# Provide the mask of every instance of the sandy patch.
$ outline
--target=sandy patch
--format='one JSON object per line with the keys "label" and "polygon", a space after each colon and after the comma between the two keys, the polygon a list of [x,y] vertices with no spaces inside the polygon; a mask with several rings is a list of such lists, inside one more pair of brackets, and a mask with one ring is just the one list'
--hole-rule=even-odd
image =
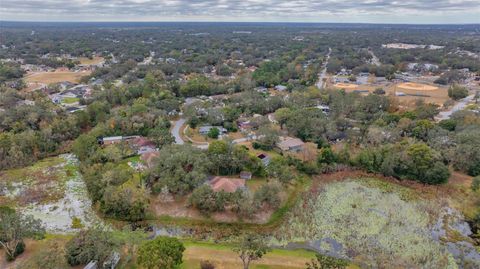
{"label": "sandy patch", "polygon": [[29,83],[42,83],[47,84],[56,83],[60,82],[67,81],[74,83],[78,83],[83,76],[87,76],[91,74],[91,71],[74,72],[66,71],[57,71],[55,72],[48,72],[30,73],[25,77],[25,81]]}
{"label": "sandy patch", "polygon": [[416,83],[410,82],[406,82],[408,83],[402,83],[397,86],[398,88],[403,89],[409,90],[424,91],[432,91],[440,89],[438,87],[425,84]]}
{"label": "sandy patch", "polygon": [[358,88],[358,85],[354,84],[346,83],[337,83],[333,85],[335,86],[334,87],[341,89],[354,89]]}

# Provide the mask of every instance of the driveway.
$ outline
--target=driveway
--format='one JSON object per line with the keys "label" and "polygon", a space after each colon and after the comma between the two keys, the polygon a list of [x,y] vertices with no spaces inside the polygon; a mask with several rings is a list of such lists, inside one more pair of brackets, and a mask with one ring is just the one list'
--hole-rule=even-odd
{"label": "driveway", "polygon": [[458,101],[458,103],[453,106],[450,110],[440,112],[438,116],[435,118],[439,121],[443,120],[448,119],[450,118],[452,114],[458,111],[462,110],[473,100],[474,96],[475,95],[471,95]]}
{"label": "driveway", "polygon": [[183,144],[185,143],[180,134],[180,130],[183,125],[186,121],[184,118],[182,118],[174,122],[174,126],[171,130],[171,134],[173,135],[175,139],[175,143],[178,144]]}

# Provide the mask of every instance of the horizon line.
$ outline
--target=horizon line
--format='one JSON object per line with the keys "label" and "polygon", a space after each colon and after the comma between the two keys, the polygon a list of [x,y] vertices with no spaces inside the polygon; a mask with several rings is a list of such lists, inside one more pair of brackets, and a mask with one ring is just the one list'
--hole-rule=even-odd
{"label": "horizon line", "polygon": [[149,21],[121,20],[117,21],[113,20],[97,21],[90,21],[74,20],[70,21],[56,20],[47,21],[43,20],[0,20],[0,24],[3,23],[210,23],[214,24],[229,23],[245,23],[268,24],[333,24],[337,24],[350,25],[354,24],[371,25],[421,25],[425,26],[432,25],[479,25],[480,27],[480,22],[470,23],[420,23],[422,22],[414,23],[407,23],[385,22],[323,22],[301,21],[244,21],[218,21],[200,20],[196,21],[194,20],[190,21],[186,20],[155,20]]}

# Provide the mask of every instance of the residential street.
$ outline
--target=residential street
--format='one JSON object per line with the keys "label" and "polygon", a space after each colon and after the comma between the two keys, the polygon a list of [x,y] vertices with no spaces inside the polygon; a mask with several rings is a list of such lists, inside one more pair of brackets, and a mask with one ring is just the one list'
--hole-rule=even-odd
{"label": "residential street", "polygon": [[181,126],[187,121],[183,118],[180,119],[174,123],[174,127],[171,130],[171,132],[175,139],[175,143],[178,144],[183,144],[185,143],[180,134],[180,132]]}
{"label": "residential street", "polygon": [[326,77],[328,61],[329,61],[331,52],[332,51],[330,47],[327,55],[326,56],[326,60],[324,64],[322,66],[323,68],[319,75],[319,79],[316,86],[317,86],[317,88],[321,89],[325,86],[325,82],[324,80]]}

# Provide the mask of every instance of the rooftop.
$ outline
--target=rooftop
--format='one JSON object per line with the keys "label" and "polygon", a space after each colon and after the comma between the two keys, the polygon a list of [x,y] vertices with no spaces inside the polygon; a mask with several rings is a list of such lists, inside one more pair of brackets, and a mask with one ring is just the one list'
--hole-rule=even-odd
{"label": "rooftop", "polygon": [[245,187],[245,179],[237,178],[229,178],[216,176],[209,183],[213,191],[216,192],[224,191],[225,192],[232,193],[240,189]]}

